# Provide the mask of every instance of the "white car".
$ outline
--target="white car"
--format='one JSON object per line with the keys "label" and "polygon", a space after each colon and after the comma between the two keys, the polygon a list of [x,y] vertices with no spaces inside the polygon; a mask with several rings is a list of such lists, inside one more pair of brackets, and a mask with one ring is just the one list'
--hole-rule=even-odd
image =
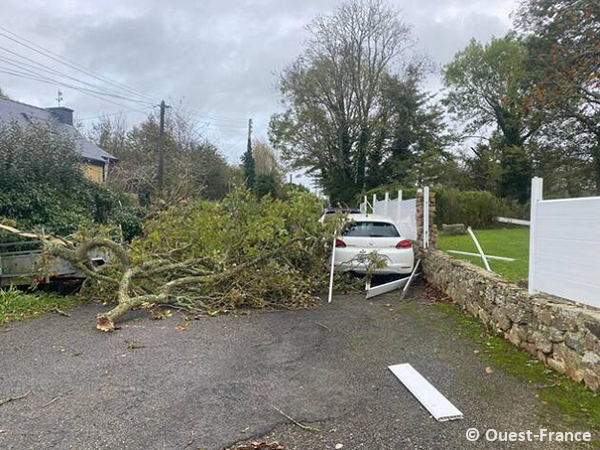
{"label": "white car", "polygon": [[362,274],[366,273],[365,264],[356,260],[361,252],[370,253],[375,250],[379,256],[385,259],[387,263],[387,267],[373,270],[373,274],[411,274],[414,263],[414,254],[411,241],[401,236],[394,222],[385,217],[371,214],[350,214],[348,218],[348,222],[344,227],[336,240],[334,258],[334,266],[336,271],[345,272],[351,271]]}

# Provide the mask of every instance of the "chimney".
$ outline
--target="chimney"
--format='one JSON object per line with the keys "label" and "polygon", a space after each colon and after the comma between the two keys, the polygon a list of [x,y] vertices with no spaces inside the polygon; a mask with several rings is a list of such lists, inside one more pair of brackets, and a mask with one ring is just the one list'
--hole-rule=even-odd
{"label": "chimney", "polygon": [[66,107],[58,106],[60,107],[51,107],[46,109],[54,114],[58,119],[61,123],[73,126],[73,114],[74,110]]}

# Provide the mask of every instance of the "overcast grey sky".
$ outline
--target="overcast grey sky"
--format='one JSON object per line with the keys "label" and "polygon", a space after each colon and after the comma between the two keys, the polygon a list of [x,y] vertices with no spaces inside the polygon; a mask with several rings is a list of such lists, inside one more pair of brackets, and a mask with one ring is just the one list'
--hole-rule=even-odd
{"label": "overcast grey sky", "polygon": [[[184,103],[188,109],[204,114],[197,116],[207,137],[218,142],[230,161],[237,161],[244,150],[245,119],[254,118],[256,136],[266,138],[269,117],[280,108],[274,74],[282,69],[300,53],[306,36],[304,28],[316,15],[330,12],[339,0],[53,0],[2,0],[1,26],[101,75],[125,84],[153,98]],[[418,41],[418,49],[440,65],[448,62],[456,51],[465,46],[472,36],[480,40],[503,35],[510,26],[509,14],[517,5],[517,0],[390,0],[391,4],[401,9],[405,22],[413,25],[413,35]],[[0,73],[0,87],[14,99],[41,106],[55,106],[58,86]],[[59,64],[0,35],[0,70],[20,70],[9,64],[10,60],[20,60],[13,54],[7,53],[6,49],[93,84],[100,84],[98,80]],[[85,118],[118,111],[124,108],[62,86],[64,105],[75,109],[76,118]],[[428,80],[427,87],[435,92],[440,89],[439,75]],[[131,112],[126,115],[130,124],[144,118],[143,113]],[[111,98],[129,108],[142,108],[147,105]]]}

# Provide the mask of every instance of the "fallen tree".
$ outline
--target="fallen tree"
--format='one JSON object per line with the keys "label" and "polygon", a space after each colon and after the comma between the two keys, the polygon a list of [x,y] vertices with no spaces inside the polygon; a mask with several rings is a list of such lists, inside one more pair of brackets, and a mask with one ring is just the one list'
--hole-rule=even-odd
{"label": "fallen tree", "polygon": [[[140,308],[153,309],[166,306],[194,313],[216,314],[249,307],[299,308],[316,304],[318,293],[326,287],[327,259],[330,252],[332,227],[324,227],[317,221],[322,209],[321,201],[308,193],[295,193],[285,202],[267,197],[258,199],[244,190],[237,190],[218,203],[205,201],[168,207],[145,224],[144,235],[126,246],[108,238],[68,239],[23,232],[5,225],[0,228],[25,237],[35,237],[44,241],[45,255],[67,259],[86,276],[83,294],[116,306],[97,317],[97,329],[108,332],[114,330],[117,322],[131,310]],[[94,267],[90,256],[97,251],[109,253],[111,262],[105,266]]]}

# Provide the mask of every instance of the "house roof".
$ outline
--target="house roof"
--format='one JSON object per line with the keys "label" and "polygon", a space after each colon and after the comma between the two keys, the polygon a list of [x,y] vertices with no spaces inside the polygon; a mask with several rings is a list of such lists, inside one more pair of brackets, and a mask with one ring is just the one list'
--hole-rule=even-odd
{"label": "house roof", "polygon": [[50,124],[59,132],[63,133],[75,141],[78,150],[83,158],[90,161],[104,163],[108,161],[116,161],[117,158],[105,151],[89,140],[84,137],[74,126],[61,122],[57,116],[51,111],[41,108],[11,100],[0,99],[0,123],[7,125],[12,123],[16,123],[23,128],[27,128],[30,124],[41,121]]}

